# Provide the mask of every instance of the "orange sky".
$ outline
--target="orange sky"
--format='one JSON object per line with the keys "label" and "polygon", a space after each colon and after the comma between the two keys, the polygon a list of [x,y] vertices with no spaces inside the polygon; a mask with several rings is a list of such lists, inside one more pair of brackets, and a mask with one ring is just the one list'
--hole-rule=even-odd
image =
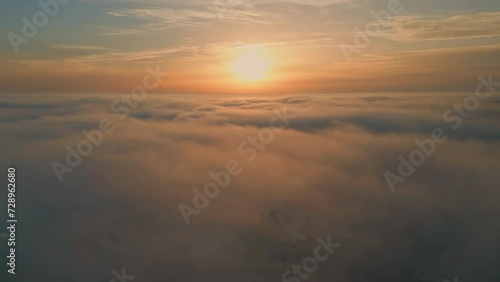
{"label": "orange sky", "polygon": [[[103,2],[77,2],[68,4],[31,38],[25,38],[22,44],[12,39],[14,34],[23,38],[23,22],[18,20],[27,14],[27,18],[38,10],[12,9],[13,13],[5,14],[6,24],[0,28],[8,35],[0,46],[0,92],[120,92],[129,91],[140,83],[148,67],[158,67],[171,75],[150,92],[167,93],[310,93],[365,92],[431,92],[468,91],[474,87],[477,76],[498,73],[500,62],[500,3],[485,0],[467,4],[449,0],[437,4],[433,1],[427,3],[401,2],[395,6],[390,6],[388,1],[375,0],[368,3],[354,0],[332,1],[321,0],[311,1],[242,1],[238,4],[215,4],[208,1],[132,1],[114,2],[107,5]],[[242,50],[252,49],[261,55],[244,56]],[[454,7],[453,12],[436,9],[442,7]],[[387,20],[379,17],[385,13],[392,16]],[[243,72],[258,79],[245,78]]]}

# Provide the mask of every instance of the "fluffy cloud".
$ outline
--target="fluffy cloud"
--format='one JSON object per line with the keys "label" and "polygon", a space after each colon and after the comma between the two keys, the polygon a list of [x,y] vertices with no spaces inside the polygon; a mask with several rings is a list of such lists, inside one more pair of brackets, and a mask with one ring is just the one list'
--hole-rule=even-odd
{"label": "fluffy cloud", "polygon": [[[442,119],[442,112],[463,100],[463,95],[357,95],[226,96],[220,95],[151,95],[123,121],[108,108],[115,95],[9,95],[0,103],[2,130],[2,168],[15,163],[19,172],[19,212],[23,228],[19,233],[21,269],[18,276],[25,281],[36,279],[47,281],[107,281],[111,279],[110,269],[127,268],[127,272],[142,281],[276,281],[297,260],[282,253],[295,248],[287,237],[274,237],[260,217],[273,210],[290,217],[304,213],[311,219],[306,233],[313,237],[330,235],[342,245],[318,270],[311,279],[319,281],[413,281],[417,276],[434,277],[441,280],[457,276],[464,281],[493,281],[499,274],[494,262],[498,255],[498,178],[496,174],[500,168],[500,137],[498,133],[498,102],[485,100],[460,130],[451,133],[448,141],[393,194],[387,187],[383,175],[384,170],[398,168],[397,156],[415,150],[414,138],[428,138],[435,127],[450,127]],[[199,216],[194,216],[190,225],[186,226],[177,207],[179,203],[192,201],[192,189],[210,181],[209,172],[222,170],[229,160],[238,160],[243,170]],[[83,137],[81,130],[95,128],[104,116],[115,121],[116,131],[104,137],[104,142],[59,184],[50,165],[53,161],[64,161],[66,144],[74,147]],[[284,107],[296,116],[286,130],[275,134],[275,139],[250,162],[237,152],[238,144],[268,125],[274,110]]]}

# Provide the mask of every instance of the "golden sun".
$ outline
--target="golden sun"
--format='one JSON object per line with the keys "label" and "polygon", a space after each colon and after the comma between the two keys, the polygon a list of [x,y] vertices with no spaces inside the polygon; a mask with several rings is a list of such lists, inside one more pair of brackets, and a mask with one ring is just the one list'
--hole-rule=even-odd
{"label": "golden sun", "polygon": [[248,82],[253,82],[261,80],[265,78],[268,74],[270,70],[271,66],[271,61],[268,55],[264,51],[261,47],[257,46],[253,46],[251,47],[244,47],[237,57],[232,63],[232,70],[237,77],[242,80]]}

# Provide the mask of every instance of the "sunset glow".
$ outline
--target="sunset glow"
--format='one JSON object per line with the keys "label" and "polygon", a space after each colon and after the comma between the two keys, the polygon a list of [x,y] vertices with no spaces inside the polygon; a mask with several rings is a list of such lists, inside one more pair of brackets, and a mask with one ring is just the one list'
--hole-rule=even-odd
{"label": "sunset glow", "polygon": [[256,47],[245,47],[238,55],[236,59],[233,61],[231,66],[234,73],[240,80],[248,82],[253,82],[265,79],[269,72],[270,71],[271,63],[269,58],[262,48]]}

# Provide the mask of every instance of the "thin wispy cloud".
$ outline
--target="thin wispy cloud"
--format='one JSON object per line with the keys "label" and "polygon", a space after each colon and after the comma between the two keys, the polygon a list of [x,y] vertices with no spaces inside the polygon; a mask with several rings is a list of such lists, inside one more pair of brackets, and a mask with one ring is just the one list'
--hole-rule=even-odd
{"label": "thin wispy cloud", "polygon": [[49,48],[56,49],[75,50],[87,50],[91,51],[96,50],[110,50],[109,48],[100,46],[81,45],[49,45]]}
{"label": "thin wispy cloud", "polygon": [[396,18],[392,25],[394,32],[388,34],[389,38],[399,41],[445,40],[485,37],[493,37],[500,36],[500,12],[483,12],[479,13],[472,13],[464,15],[459,15],[446,18],[430,19],[421,16],[419,17],[414,16],[400,17]]}
{"label": "thin wispy cloud", "polygon": [[143,20],[151,23],[146,25],[157,27],[160,25],[166,28],[182,27],[187,28],[198,28],[210,26],[223,23],[226,24],[232,23],[241,24],[272,24],[272,15],[262,12],[256,11],[252,9],[236,9],[224,15],[224,21],[221,20],[217,13],[213,10],[174,9],[170,8],[163,8],[159,7],[152,9],[136,9],[114,10],[108,12],[109,15],[119,17],[129,17]]}

